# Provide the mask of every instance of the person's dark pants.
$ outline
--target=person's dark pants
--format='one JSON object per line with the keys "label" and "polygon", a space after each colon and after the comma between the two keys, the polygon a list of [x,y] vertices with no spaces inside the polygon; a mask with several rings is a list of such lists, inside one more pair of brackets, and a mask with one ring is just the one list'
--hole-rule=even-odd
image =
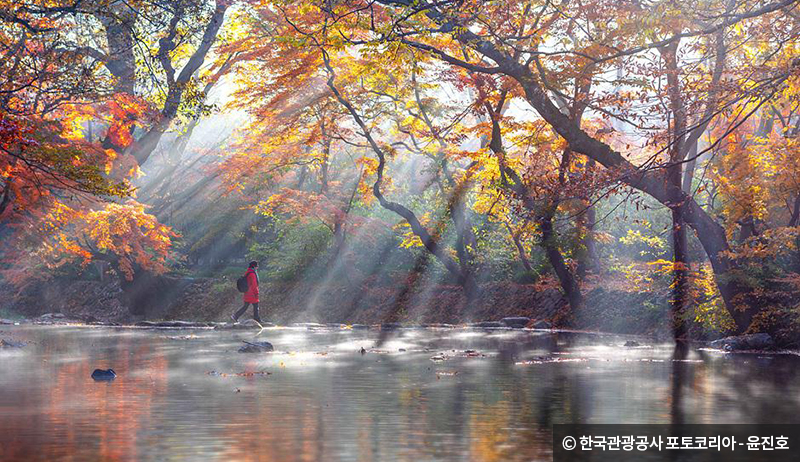
{"label": "person's dark pants", "polygon": [[[262,322],[260,318],[259,311],[259,303],[252,303],[253,308],[253,319],[260,323]],[[248,307],[251,303],[244,303],[244,305],[234,314],[234,318],[238,319],[240,317],[244,314]]]}

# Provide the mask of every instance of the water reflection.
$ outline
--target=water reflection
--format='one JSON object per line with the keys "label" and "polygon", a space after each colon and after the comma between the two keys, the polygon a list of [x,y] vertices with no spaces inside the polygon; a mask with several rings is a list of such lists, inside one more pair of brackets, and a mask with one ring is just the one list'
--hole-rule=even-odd
{"label": "water reflection", "polygon": [[[628,349],[619,337],[460,329],[375,331],[284,329],[266,330],[258,339],[269,339],[278,351],[272,354],[246,355],[235,352],[242,339],[252,339],[253,333],[156,331],[23,326],[1,330],[0,336],[31,342],[23,351],[0,350],[0,460],[121,460],[201,458],[211,460],[465,460],[485,461],[550,460],[551,427],[555,423],[798,423],[798,357],[709,354],[683,345],[645,345]],[[89,378],[93,369],[110,367],[120,375],[113,383],[98,383]],[[474,358],[463,353],[468,348],[483,354]],[[442,354],[444,361],[430,361],[435,354]]]}

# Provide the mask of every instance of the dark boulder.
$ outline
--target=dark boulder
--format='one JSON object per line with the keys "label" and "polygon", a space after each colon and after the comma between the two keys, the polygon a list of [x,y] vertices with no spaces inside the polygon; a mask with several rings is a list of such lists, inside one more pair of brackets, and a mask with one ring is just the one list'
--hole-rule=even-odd
{"label": "dark boulder", "polygon": [[630,340],[625,342],[624,347],[639,347],[640,345],[639,343],[635,341]]}
{"label": "dark boulder", "polygon": [[500,321],[508,327],[517,328],[525,328],[530,321],[530,318],[526,317],[506,317]]}
{"label": "dark boulder", "polygon": [[103,369],[95,369],[91,375],[92,379],[96,381],[109,381],[114,380],[117,376],[113,369],[101,370]]}
{"label": "dark boulder", "polygon": [[716,340],[709,343],[710,347],[727,351],[769,350],[775,349],[775,342],[769,334],[765,333],[758,333],[754,334],[750,334],[728,337]]}
{"label": "dark boulder", "polygon": [[40,316],[34,320],[34,324],[47,325],[58,324],[68,322],[71,320],[63,313],[47,313]]}
{"label": "dark boulder", "polygon": [[25,346],[25,342],[19,342],[11,340],[0,339],[0,348],[21,348]]}
{"label": "dark boulder", "polygon": [[66,318],[66,317],[67,316],[62,313],[45,313],[47,314],[43,314],[38,318],[41,320],[62,320]]}
{"label": "dark boulder", "polygon": [[241,347],[238,351],[241,353],[255,353],[270,352],[274,351],[274,346],[270,343],[265,341],[261,342],[250,342],[244,341],[245,345]]}
{"label": "dark boulder", "polygon": [[497,328],[508,327],[503,322],[495,321],[483,321],[469,324],[469,327],[482,328]]}

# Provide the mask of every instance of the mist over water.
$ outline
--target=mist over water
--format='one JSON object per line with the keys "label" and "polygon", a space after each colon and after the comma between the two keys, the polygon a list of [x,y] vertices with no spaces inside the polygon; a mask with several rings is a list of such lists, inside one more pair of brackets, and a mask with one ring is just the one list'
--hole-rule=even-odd
{"label": "mist over water", "polygon": [[[372,330],[285,328],[240,332],[23,326],[3,328],[3,337],[29,342],[25,349],[0,351],[0,460],[174,460],[185,459],[222,460],[551,460],[551,425],[561,423],[797,423],[800,359],[795,356],[728,355],[695,349],[678,356],[670,343],[625,348],[626,337],[525,331],[461,329],[402,329],[387,334]],[[239,354],[243,339],[273,342],[275,353]],[[111,367],[119,374],[114,382],[95,382],[89,377],[94,369]]]}

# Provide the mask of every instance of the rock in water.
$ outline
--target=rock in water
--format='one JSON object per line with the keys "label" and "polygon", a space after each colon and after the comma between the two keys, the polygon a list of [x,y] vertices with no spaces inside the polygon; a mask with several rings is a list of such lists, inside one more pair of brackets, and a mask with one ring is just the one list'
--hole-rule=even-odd
{"label": "rock in water", "polygon": [[530,321],[530,318],[526,317],[506,317],[501,320],[502,323],[509,327],[516,328],[525,328]]}
{"label": "rock in water", "polygon": [[639,343],[635,341],[630,340],[625,342],[624,347],[639,347],[640,345]]}
{"label": "rock in water", "polygon": [[10,340],[0,339],[0,348],[21,348],[25,346],[25,342],[19,342]]}
{"label": "rock in water", "polygon": [[67,316],[62,313],[45,313],[47,314],[42,314],[39,318],[39,319],[44,320],[48,320],[65,319],[66,317]]}
{"label": "rock in water", "polygon": [[534,329],[552,329],[552,324],[549,322],[545,320],[538,320],[534,322],[533,322],[531,327]]}
{"label": "rock in water", "polygon": [[114,380],[117,376],[113,369],[101,370],[103,369],[95,369],[91,376],[95,381],[107,381]]}
{"label": "rock in water", "polygon": [[469,327],[478,328],[497,328],[506,327],[506,324],[496,321],[483,321],[469,324]]}
{"label": "rock in water", "polygon": [[241,347],[238,351],[241,353],[251,353],[270,352],[275,350],[272,344],[268,342],[250,342],[244,341],[245,345]]}
{"label": "rock in water", "polygon": [[744,335],[727,337],[710,342],[710,347],[729,351],[765,350],[775,349],[775,344],[771,336],[766,333],[757,333]]}

